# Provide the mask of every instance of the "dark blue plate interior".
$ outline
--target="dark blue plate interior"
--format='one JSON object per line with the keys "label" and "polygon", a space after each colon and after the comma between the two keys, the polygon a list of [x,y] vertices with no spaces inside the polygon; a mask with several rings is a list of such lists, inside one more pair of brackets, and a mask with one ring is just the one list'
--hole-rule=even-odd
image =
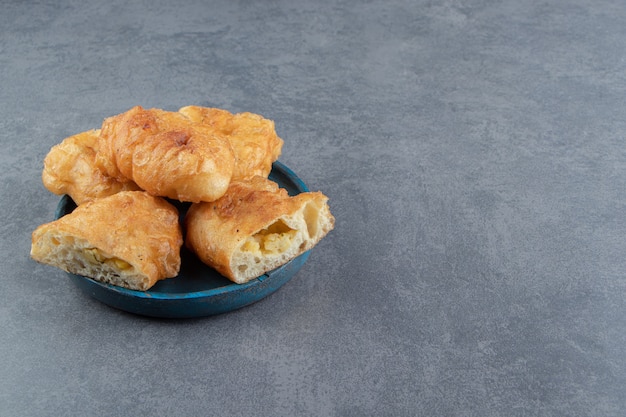
{"label": "dark blue plate interior", "polygon": [[[284,265],[245,284],[235,284],[204,264],[193,254],[183,247],[181,251],[181,270],[177,277],[160,281],[148,291],[137,291],[98,282],[89,278],[69,273],[72,280],[83,292],[108,305],[131,313],[154,317],[169,318],[187,318],[207,316],[227,312],[249,305],[271,294],[291,279],[303,265],[309,255],[308,251]],[[269,178],[293,195],[309,190],[306,186],[287,166],[275,161]],[[76,207],[70,197],[63,196],[58,205],[55,218],[68,214]],[[182,218],[189,204],[176,202]]]}

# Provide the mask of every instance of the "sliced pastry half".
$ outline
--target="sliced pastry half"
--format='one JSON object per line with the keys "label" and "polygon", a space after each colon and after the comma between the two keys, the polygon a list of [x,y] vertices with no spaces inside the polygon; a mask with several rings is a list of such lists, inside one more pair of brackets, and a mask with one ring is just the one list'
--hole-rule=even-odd
{"label": "sliced pastry half", "polygon": [[244,283],[282,265],[313,247],[333,229],[335,220],[330,211],[327,197],[320,192],[308,192],[290,196],[274,182],[262,177],[256,177],[249,181],[240,181],[231,183],[226,194],[215,202],[192,204],[185,218],[186,244],[204,263],[212,267],[233,282]]}
{"label": "sliced pastry half", "polygon": [[32,234],[31,257],[38,262],[56,267],[68,272],[92,278],[98,281],[136,290],[148,290],[159,280],[174,277],[178,274],[181,262],[180,251],[182,244],[182,233],[177,209],[162,198],[152,196],[142,191],[124,191],[110,196],[80,205],[72,212],[52,222],[41,225]]}

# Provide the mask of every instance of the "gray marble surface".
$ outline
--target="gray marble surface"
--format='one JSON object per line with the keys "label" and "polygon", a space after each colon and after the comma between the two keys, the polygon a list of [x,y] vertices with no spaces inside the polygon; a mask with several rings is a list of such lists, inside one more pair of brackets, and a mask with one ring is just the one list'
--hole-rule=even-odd
{"label": "gray marble surface", "polygon": [[[42,2],[6,0],[0,2],[0,171],[2,178],[0,261],[0,416],[626,416],[626,46],[626,6],[619,0],[533,1],[502,0],[257,2],[75,1]],[[79,292],[64,273],[29,260],[30,234],[37,225],[51,220],[58,200],[40,184],[42,161],[50,147],[69,135],[99,126],[103,118],[139,105],[173,110],[188,103],[259,113],[274,120],[285,145],[281,159],[313,189],[327,193],[337,222],[335,230],[315,248],[301,272],[278,292],[251,306],[228,314],[193,320],[148,319],[115,310]]]}

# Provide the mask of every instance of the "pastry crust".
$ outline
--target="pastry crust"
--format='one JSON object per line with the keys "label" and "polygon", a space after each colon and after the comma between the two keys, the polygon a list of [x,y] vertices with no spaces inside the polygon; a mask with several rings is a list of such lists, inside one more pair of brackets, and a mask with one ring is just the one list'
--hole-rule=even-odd
{"label": "pastry crust", "polygon": [[315,246],[334,226],[334,218],[331,214],[327,202],[328,198],[320,192],[308,192],[290,196],[275,183],[262,177],[256,177],[249,181],[233,182],[224,196],[213,203],[192,204],[185,218],[186,244],[202,261],[236,283],[244,283],[282,265]]}
{"label": "pastry crust", "polygon": [[177,112],[170,112],[158,109],[146,109],[136,106],[124,113],[105,119],[102,125],[99,151],[96,158],[97,163],[111,176],[120,180],[131,179],[140,187],[152,195],[168,197],[177,200],[194,202],[215,200],[224,194],[232,177],[234,166],[234,155],[228,140],[214,133],[211,129],[196,123],[190,123],[189,119]]}
{"label": "pastry crust", "polygon": [[216,134],[229,140],[235,156],[235,165],[233,175],[233,180],[246,180],[258,176],[268,177],[272,167],[272,163],[278,159],[282,152],[283,140],[276,134],[274,122],[259,115],[248,112],[233,114],[226,110],[196,106],[185,106],[178,111],[193,121],[209,128]]}
{"label": "pastry crust", "polygon": [[72,212],[52,222],[41,225],[32,233],[31,257],[38,262],[57,267],[67,272],[90,277],[98,281],[137,290],[147,290],[160,280],[178,275],[181,263],[180,250],[182,243],[182,233],[177,209],[161,198],[152,196],[142,191],[125,191],[81,205]]}
{"label": "pastry crust", "polygon": [[139,187],[133,182],[126,179],[121,180],[110,176],[95,163],[100,130],[90,130],[69,137],[51,148],[44,160],[44,167],[42,173],[42,180],[45,187],[51,192],[58,195],[68,194],[79,206],[85,202],[111,195],[121,191],[139,190]]}

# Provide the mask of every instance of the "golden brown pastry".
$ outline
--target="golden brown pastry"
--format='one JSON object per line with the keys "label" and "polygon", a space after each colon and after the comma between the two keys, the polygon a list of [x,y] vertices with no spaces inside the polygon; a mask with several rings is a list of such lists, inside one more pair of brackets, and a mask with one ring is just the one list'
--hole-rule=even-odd
{"label": "golden brown pastry", "polygon": [[292,197],[275,183],[262,177],[256,177],[249,181],[233,182],[224,196],[212,203],[192,204],[185,218],[186,244],[202,261],[236,283],[244,283],[285,263],[312,248],[334,227],[334,218],[331,214],[327,202],[328,198],[320,192],[305,192]]}
{"label": "golden brown pastry", "polygon": [[45,187],[51,192],[58,195],[67,194],[78,204],[111,195],[121,191],[138,190],[138,186],[132,181],[125,179],[121,181],[110,176],[96,165],[95,161],[98,143],[99,130],[90,130],[69,137],[51,148],[44,160],[44,168],[42,174],[42,180]]}
{"label": "golden brown pastry", "polygon": [[147,290],[159,280],[177,276],[181,264],[180,251],[182,244],[182,234],[179,222],[179,215],[177,209],[161,198],[152,196],[142,191],[126,191],[80,205],[72,212],[52,222],[39,226],[32,235],[31,257],[37,261],[76,274],[90,277],[98,281],[137,290]]}
{"label": "golden brown pastry", "polygon": [[124,113],[105,119],[101,129],[99,151],[96,158],[98,164],[110,175],[120,180],[131,179],[144,190],[153,195],[194,202],[215,200],[224,194],[230,182],[234,167],[234,155],[228,140],[215,134],[212,130],[197,123],[190,123],[189,119],[177,112],[170,112],[158,109],[147,109],[137,106]]}
{"label": "golden brown pastry", "polygon": [[247,112],[234,114],[222,109],[193,106],[185,106],[178,111],[193,121],[208,127],[217,134],[228,139],[232,147],[235,157],[235,164],[233,176],[233,180],[244,180],[259,176],[268,177],[272,167],[272,163],[278,159],[282,151],[283,141],[276,133],[274,122],[259,115]]}

